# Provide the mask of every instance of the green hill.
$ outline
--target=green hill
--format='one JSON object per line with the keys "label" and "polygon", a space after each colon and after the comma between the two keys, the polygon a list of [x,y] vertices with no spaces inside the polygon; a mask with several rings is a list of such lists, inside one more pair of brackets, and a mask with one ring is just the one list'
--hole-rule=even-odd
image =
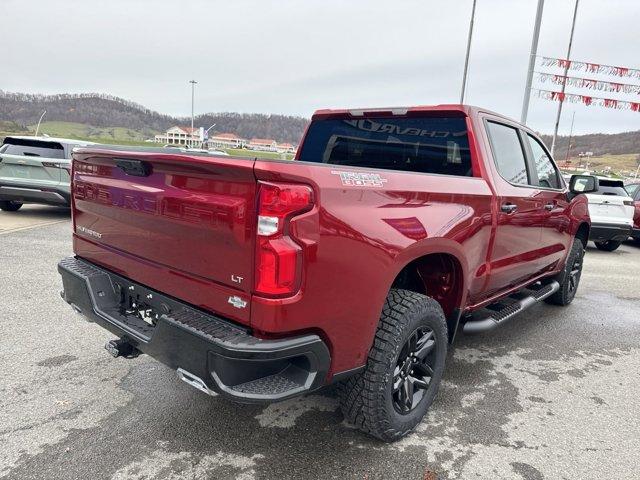
{"label": "green hill", "polygon": [[[148,138],[175,125],[186,126],[190,124],[191,118],[169,116],[153,111],[141,105],[118,97],[98,93],[45,95],[4,92],[0,89],[0,120],[10,121],[22,126],[35,125],[43,111],[47,110],[44,120],[53,128],[59,128],[52,123],[62,122],[93,126],[102,132],[86,131],[78,133],[72,127],[70,134],[94,139],[105,138],[118,138],[124,141],[138,141],[134,132],[139,132],[144,138]],[[203,113],[195,117],[195,125],[207,128],[216,123],[215,132],[233,132],[245,138],[272,138],[279,142],[298,143],[309,119],[295,116],[247,113],[222,112],[220,113]],[[131,132],[113,130],[115,125]],[[67,127],[60,127],[59,133],[64,133]]]}
{"label": "green hill", "polygon": [[[134,145],[139,144],[148,145],[147,139],[151,138],[158,132],[149,130],[142,132],[128,128],[122,127],[97,127],[74,122],[54,121],[42,122],[40,126],[39,134],[46,134],[50,136],[88,140],[105,143],[129,144]],[[35,133],[36,125],[29,125],[30,132]]]}

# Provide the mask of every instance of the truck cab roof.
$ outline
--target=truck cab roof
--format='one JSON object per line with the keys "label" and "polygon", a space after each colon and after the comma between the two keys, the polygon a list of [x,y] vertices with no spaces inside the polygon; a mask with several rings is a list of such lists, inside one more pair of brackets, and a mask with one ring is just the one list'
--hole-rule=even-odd
{"label": "truck cab roof", "polygon": [[512,122],[521,123],[513,119],[485,108],[466,104],[439,104],[437,105],[399,106],[391,107],[360,108],[338,109],[319,109],[314,112],[313,119],[325,117],[342,116],[346,115],[354,117],[360,117],[370,115],[388,114],[401,116],[413,113],[446,112],[458,112],[467,116],[473,116],[478,113],[485,113],[511,121]]}

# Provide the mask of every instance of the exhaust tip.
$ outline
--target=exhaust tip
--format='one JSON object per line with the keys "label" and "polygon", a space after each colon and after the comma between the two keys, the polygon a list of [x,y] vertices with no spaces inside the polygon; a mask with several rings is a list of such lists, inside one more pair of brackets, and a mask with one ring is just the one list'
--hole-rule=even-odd
{"label": "exhaust tip", "polygon": [[201,378],[179,367],[176,372],[179,379],[183,381],[193,387],[209,395],[213,396],[217,396],[218,394],[210,389]]}

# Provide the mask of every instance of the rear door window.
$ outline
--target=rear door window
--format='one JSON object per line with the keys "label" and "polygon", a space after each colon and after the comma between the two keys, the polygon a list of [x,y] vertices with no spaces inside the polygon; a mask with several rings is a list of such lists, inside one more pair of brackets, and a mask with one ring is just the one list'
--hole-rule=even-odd
{"label": "rear door window", "polygon": [[533,180],[532,184],[546,188],[559,189],[563,187],[560,182],[558,171],[540,142],[529,134],[526,137],[530,146],[537,175],[537,181]]}
{"label": "rear door window", "polygon": [[24,139],[7,138],[1,148],[1,152],[10,155],[14,155],[30,157],[40,157],[54,159],[61,159],[65,158],[64,148],[61,143]]}
{"label": "rear door window", "polygon": [[464,176],[473,176],[465,117],[369,117],[367,118],[314,120],[310,126],[299,156],[300,161],[368,168],[374,168],[424,173]]}
{"label": "rear door window", "polygon": [[491,121],[487,121],[487,129],[492,149],[494,159],[499,173],[504,179],[513,184],[528,185],[529,181],[524,151],[518,133],[517,129],[509,126]]}

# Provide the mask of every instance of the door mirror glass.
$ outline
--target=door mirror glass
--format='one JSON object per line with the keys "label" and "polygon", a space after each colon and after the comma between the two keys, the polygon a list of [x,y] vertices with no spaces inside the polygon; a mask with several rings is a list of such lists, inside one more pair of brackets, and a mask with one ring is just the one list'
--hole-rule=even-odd
{"label": "door mirror glass", "polygon": [[572,175],[570,181],[569,189],[571,193],[578,194],[592,193],[598,191],[599,186],[599,182],[597,177],[590,175]]}

